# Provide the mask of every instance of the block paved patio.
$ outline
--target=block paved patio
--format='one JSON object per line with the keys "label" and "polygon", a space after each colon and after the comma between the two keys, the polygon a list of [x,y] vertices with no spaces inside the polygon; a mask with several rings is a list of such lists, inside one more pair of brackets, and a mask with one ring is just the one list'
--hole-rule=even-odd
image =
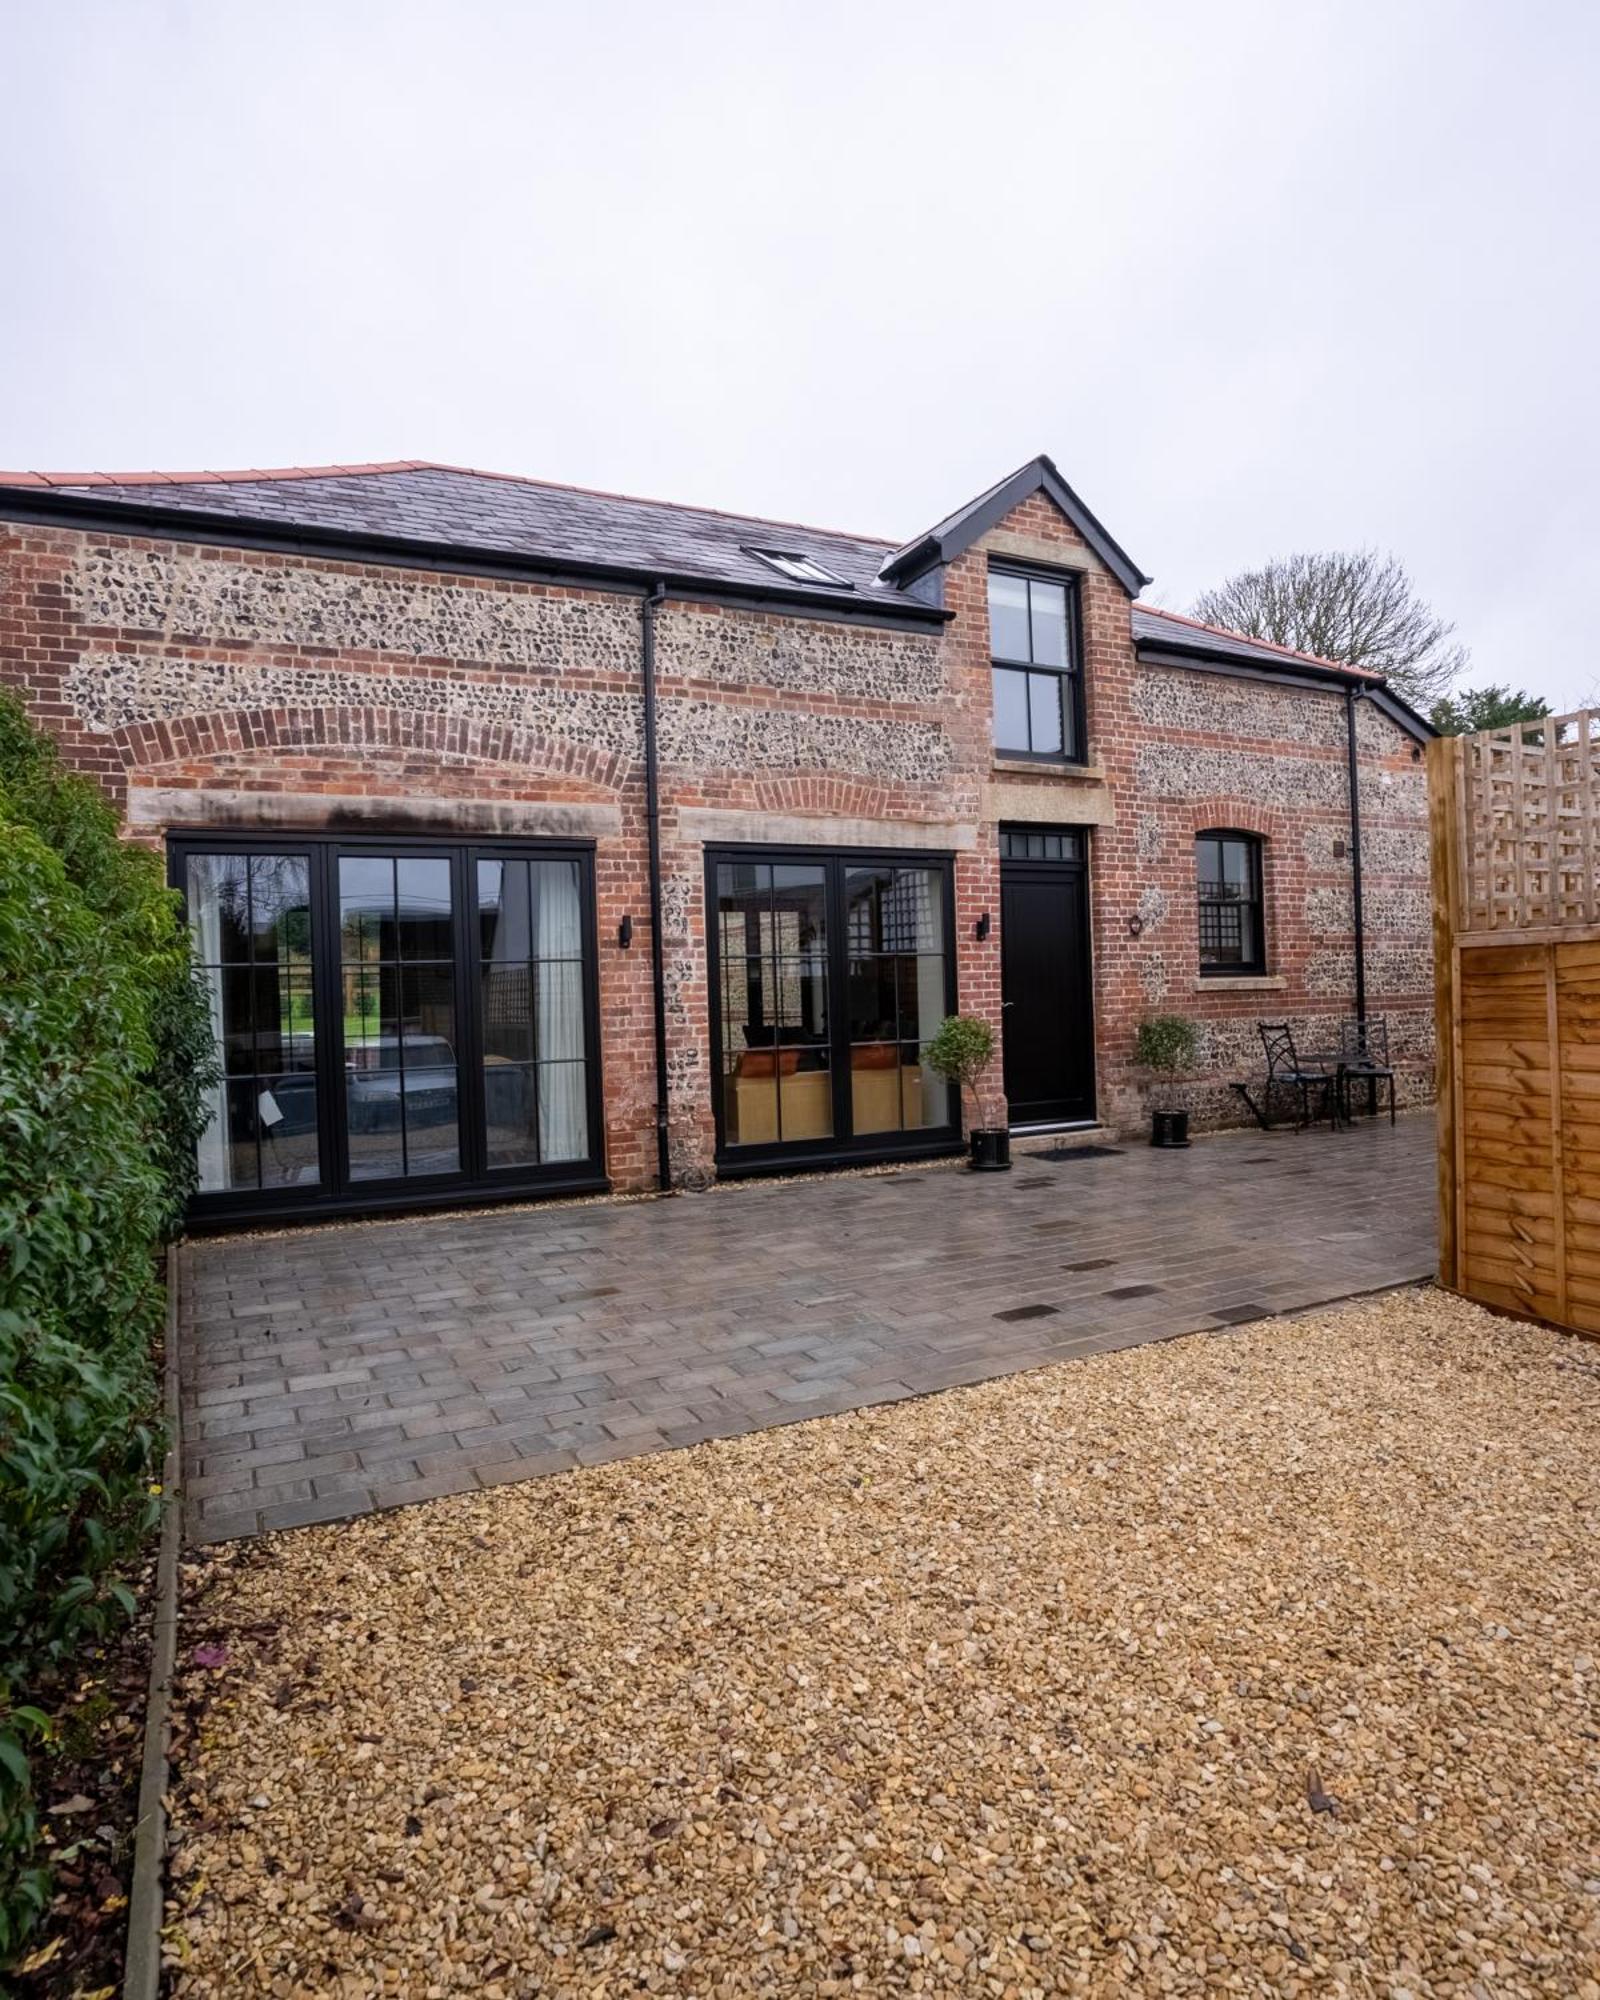
{"label": "block paved patio", "polygon": [[917,1166],[890,1174],[737,1185],[679,1199],[506,1209],[201,1240],[183,1249],[180,1334],[188,1529],[199,1541],[306,1524],[942,1389],[1162,1337],[1240,1322],[1431,1275],[1435,1256],[1433,1119],[1425,1113],[1351,1130],[1217,1134],[1178,1154],[1129,1143],[1108,1155],[1021,1155],[1005,1176]]}

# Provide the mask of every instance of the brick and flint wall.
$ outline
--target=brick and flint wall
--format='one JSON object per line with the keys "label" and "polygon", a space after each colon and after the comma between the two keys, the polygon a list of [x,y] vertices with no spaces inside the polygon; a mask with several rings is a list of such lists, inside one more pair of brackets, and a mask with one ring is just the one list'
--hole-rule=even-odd
{"label": "brick and flint wall", "polygon": [[[1143,1119],[1141,1084],[1128,1065],[1136,1022],[1149,1011],[1183,1011],[1204,1023],[1205,1074],[1186,1093],[1204,1122],[1238,1117],[1226,1080],[1258,1067],[1254,1021],[1284,1015],[1321,1034],[1350,1012],[1354,973],[1343,701],[1339,695],[1136,663],[1126,595],[1043,496],[1034,496],[945,572],[948,627],[906,630],[669,598],[658,614],[671,1148],[676,1172],[695,1180],[711,1171],[712,1127],[703,848],[726,840],[933,849],[954,854],[961,1007],[1001,1025],[998,824],[1032,822],[1089,826],[1100,1110],[1118,1128]],[[179,828],[481,832],[594,841],[607,1164],[617,1186],[649,1186],[656,1158],[637,595],[184,543],[121,533],[0,524],[0,668],[77,767],[98,778],[142,840]],[[1409,738],[1366,704],[1359,709],[1370,1008],[1389,1015],[1409,1098],[1432,1089],[1424,781]],[[986,573],[989,554],[1075,567],[1081,574],[1090,772],[1066,777],[997,761],[991,749]],[[1193,834],[1215,825],[1264,835],[1270,969],[1267,982],[1202,982],[1197,973]],[[616,943],[623,915],[634,917],[634,948]]]}

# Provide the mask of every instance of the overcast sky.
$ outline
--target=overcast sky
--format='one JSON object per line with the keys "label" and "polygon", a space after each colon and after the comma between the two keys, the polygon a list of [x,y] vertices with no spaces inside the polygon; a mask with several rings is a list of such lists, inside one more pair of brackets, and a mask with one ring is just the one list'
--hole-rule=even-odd
{"label": "overcast sky", "polygon": [[124,470],[431,458],[905,538],[1044,449],[1172,603],[1272,553],[1369,543],[1396,552],[1474,652],[1471,680],[1506,679],[1566,703],[1600,683],[1588,601],[1600,594],[1600,120],[1600,6],[1589,0],[1032,4],[566,0],[0,0],[0,465]]}

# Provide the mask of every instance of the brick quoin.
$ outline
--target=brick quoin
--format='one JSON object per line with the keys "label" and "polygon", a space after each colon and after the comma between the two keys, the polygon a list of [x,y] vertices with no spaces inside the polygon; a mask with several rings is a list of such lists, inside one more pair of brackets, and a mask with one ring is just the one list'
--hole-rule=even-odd
{"label": "brick quoin", "polygon": [[[1230,1081],[1260,1067],[1255,1021],[1285,1016],[1326,1034],[1352,1010],[1353,942],[1343,694],[1328,683],[1284,685],[1138,660],[1128,592],[1043,491],[1032,494],[946,566],[944,627],[912,630],[670,596],[657,615],[671,1148],[675,1175],[696,1184],[715,1171],[703,853],[695,811],[806,825],[815,847],[871,845],[843,827],[930,828],[920,845],[953,853],[959,1005],[1003,1031],[999,825],[1088,826],[1098,1115],[1116,1133],[1141,1127],[1148,1099],[1130,1058],[1138,1022],[1153,1011],[1180,1011],[1202,1023],[1203,1073],[1184,1090],[1200,1124],[1238,1122]],[[654,1078],[638,593],[167,540],[154,534],[0,523],[0,676],[126,817],[129,837],[160,845],[169,827],[490,831],[532,805],[594,810],[601,1045],[607,1174],[621,1190],[654,1184]],[[1359,712],[1369,1008],[1389,1018],[1404,1102],[1431,1097],[1432,1029],[1424,784],[1414,739],[1370,703]],[[991,557],[1058,565],[1079,577],[1088,773],[1017,767],[994,754],[987,592]],[[1194,836],[1216,826],[1263,837],[1270,984],[1218,983],[1198,976]],[[981,1110],[987,1123],[1004,1119],[998,1064]],[[633,949],[616,941],[623,916],[633,918]]]}

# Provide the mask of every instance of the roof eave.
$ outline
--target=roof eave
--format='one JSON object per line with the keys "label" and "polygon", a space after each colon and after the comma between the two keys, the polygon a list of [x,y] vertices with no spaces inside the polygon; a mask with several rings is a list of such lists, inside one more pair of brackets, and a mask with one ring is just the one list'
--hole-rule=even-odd
{"label": "roof eave", "polygon": [[643,591],[662,583],[676,593],[731,600],[860,621],[943,625],[953,616],[948,610],[901,594],[886,602],[858,589],[828,590],[812,586],[784,587],[783,581],[749,583],[666,567],[608,563],[594,559],[491,549],[478,546],[296,523],[285,523],[150,502],[107,501],[94,494],[72,494],[54,488],[0,487],[0,520],[59,524],[123,534],[149,534],[228,547],[253,548],[516,579],[593,581]]}

